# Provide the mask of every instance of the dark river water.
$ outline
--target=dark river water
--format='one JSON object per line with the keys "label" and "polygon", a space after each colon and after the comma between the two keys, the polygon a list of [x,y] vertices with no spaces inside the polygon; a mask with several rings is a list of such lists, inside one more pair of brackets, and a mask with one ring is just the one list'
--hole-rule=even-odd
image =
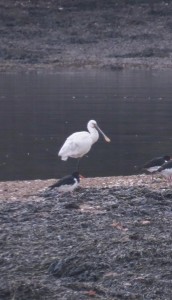
{"label": "dark river water", "polygon": [[104,132],[111,138],[111,143],[106,143],[101,137],[81,163],[81,174],[87,177],[138,174],[140,168],[145,162],[153,157],[166,154],[172,155],[172,71],[133,71],[102,72],[70,72],[54,74],[32,74],[26,75],[0,74],[0,137],[1,141],[0,148],[0,180],[37,179],[59,178],[74,171],[77,161],[73,158],[65,162],[60,160],[57,154],[66,137],[72,133],[78,131],[86,130],[87,122],[91,119],[95,119]]}

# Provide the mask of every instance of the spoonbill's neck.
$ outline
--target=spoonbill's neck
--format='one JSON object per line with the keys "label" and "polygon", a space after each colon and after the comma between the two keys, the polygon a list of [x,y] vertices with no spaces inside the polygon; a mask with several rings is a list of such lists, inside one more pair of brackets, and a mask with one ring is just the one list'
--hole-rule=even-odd
{"label": "spoonbill's neck", "polygon": [[88,130],[91,136],[92,140],[92,144],[93,144],[98,140],[99,136],[99,134],[96,128],[89,126],[88,125]]}

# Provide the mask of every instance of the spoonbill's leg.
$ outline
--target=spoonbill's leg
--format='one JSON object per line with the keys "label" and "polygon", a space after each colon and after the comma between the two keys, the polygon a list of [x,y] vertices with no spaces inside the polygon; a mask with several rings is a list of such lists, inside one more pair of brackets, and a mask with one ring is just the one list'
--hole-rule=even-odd
{"label": "spoonbill's leg", "polygon": [[77,162],[77,170],[79,173],[79,170],[81,158],[79,158]]}

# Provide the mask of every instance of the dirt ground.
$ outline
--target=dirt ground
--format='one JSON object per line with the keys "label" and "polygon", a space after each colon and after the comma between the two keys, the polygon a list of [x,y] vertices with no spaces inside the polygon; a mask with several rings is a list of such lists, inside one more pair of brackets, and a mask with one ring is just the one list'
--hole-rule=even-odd
{"label": "dirt ground", "polygon": [[172,1],[148,0],[50,0],[1,0],[0,5],[0,71],[3,72],[37,72],[44,71],[53,72],[66,69],[100,69],[113,70],[127,68],[172,68],[172,48],[171,44],[172,24]]}
{"label": "dirt ground", "polygon": [[43,190],[56,180],[45,181],[37,180],[33,181],[5,182],[0,182],[0,241],[1,245],[0,260],[1,271],[0,284],[0,300],[44,300],[57,299],[62,300],[91,299],[122,299],[171,300],[172,290],[172,190],[163,179],[157,177],[152,180],[150,175],[139,175],[135,176],[82,179],[81,185],[73,194],[53,195],[46,196]]}

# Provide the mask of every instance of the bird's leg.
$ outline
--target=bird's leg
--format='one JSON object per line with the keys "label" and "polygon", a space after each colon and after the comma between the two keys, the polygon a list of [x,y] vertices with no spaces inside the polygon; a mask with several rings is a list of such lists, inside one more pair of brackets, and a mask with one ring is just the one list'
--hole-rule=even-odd
{"label": "bird's leg", "polygon": [[81,156],[78,160],[77,165],[77,171],[79,172],[80,163],[81,159]]}
{"label": "bird's leg", "polygon": [[169,187],[171,184],[171,178],[169,177],[166,178],[167,186]]}
{"label": "bird's leg", "polygon": [[169,184],[167,185],[171,186],[172,182],[172,176],[169,176],[169,182],[168,180]]}
{"label": "bird's leg", "polygon": [[157,173],[155,172],[153,172],[151,173],[152,181],[156,181],[157,177]]}
{"label": "bird's leg", "polygon": [[151,181],[154,181],[154,177],[153,173],[150,173]]}

